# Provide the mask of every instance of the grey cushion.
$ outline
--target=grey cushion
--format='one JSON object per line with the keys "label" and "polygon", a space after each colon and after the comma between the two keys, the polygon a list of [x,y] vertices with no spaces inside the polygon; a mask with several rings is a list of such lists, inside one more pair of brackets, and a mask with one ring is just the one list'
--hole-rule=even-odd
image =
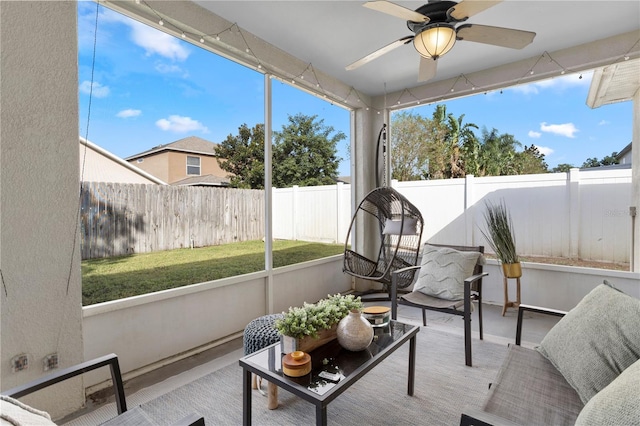
{"label": "grey cushion", "polygon": [[603,425],[636,425],[640,424],[640,359],[622,372],[620,376],[613,381],[592,398],[588,402],[580,413],[576,421],[576,425],[592,426]]}
{"label": "grey cushion", "polygon": [[537,351],[512,344],[497,376],[491,386],[483,410],[487,412],[521,425],[573,425],[584,405],[575,391],[551,363]]}
{"label": "grey cushion", "polygon": [[615,379],[629,366],[640,358],[640,300],[631,297],[613,288],[606,283],[597,287],[584,297],[582,301],[555,325],[544,338],[538,349],[554,365],[577,392],[584,404]]}
{"label": "grey cushion", "polygon": [[459,300],[464,298],[464,280],[472,276],[476,264],[480,257],[480,253],[472,251],[458,251],[454,249],[446,247],[436,247],[425,243],[418,279],[414,287],[414,291],[418,291],[433,297],[450,300]]}
{"label": "grey cushion", "polygon": [[55,426],[55,423],[51,421],[50,415],[46,412],[35,409],[17,400],[0,394],[0,424],[5,425],[17,425],[40,426]]}
{"label": "grey cushion", "polygon": [[388,235],[415,235],[418,233],[417,226],[417,218],[405,218],[403,223],[401,220],[396,220],[386,219],[385,224],[383,231],[383,234]]}

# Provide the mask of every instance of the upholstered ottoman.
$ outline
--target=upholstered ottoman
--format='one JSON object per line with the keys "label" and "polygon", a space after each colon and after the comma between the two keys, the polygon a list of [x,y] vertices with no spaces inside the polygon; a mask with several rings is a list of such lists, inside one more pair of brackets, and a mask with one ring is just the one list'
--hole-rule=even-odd
{"label": "upholstered ottoman", "polygon": [[[243,337],[244,354],[248,355],[279,341],[280,335],[274,326],[276,320],[282,318],[283,314],[270,314],[254,319],[245,327]],[[277,386],[269,382],[267,387],[268,401],[268,409],[274,409],[278,407],[277,390]],[[258,384],[255,375],[253,381],[253,388],[258,390],[265,395]]]}

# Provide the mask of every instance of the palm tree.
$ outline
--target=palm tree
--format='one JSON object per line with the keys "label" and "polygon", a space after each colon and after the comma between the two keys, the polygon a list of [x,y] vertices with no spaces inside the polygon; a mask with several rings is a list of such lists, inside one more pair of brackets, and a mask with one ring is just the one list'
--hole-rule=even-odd
{"label": "palm tree", "polygon": [[439,130],[438,134],[445,136],[437,140],[439,146],[434,150],[439,153],[443,168],[439,171],[443,178],[462,177],[466,176],[465,160],[464,153],[469,149],[472,153],[474,145],[477,145],[477,139],[472,129],[478,129],[477,125],[473,123],[464,123],[464,114],[456,118],[452,113],[447,113],[446,105],[438,105],[434,111],[433,116],[434,130]]}

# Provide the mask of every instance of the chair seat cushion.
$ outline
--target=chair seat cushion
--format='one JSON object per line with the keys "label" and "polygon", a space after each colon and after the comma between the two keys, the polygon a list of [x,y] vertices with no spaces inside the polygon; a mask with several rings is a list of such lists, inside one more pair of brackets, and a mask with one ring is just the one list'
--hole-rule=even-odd
{"label": "chair seat cushion", "polygon": [[423,255],[418,278],[413,290],[441,299],[452,300],[459,300],[464,298],[464,280],[472,276],[476,265],[480,259],[481,253],[472,251],[460,251],[447,247],[437,247],[425,244],[423,251]]}
{"label": "chair seat cushion", "polygon": [[512,345],[495,381],[492,385],[483,410],[519,424],[536,425],[566,425],[573,424],[583,407],[581,400],[576,392],[550,362],[535,350]]}
{"label": "chair seat cushion", "polygon": [[640,358],[640,300],[631,297],[605,283],[597,287],[588,294],[550,330],[542,341],[538,349],[558,369],[577,392],[585,404],[594,396],[620,375],[628,367]]}
{"label": "chair seat cushion", "polygon": [[427,295],[419,291],[414,291],[409,293],[408,293],[401,296],[401,299],[414,304],[424,306],[441,309],[459,309],[463,312],[464,306],[464,300],[454,300],[442,299]]}

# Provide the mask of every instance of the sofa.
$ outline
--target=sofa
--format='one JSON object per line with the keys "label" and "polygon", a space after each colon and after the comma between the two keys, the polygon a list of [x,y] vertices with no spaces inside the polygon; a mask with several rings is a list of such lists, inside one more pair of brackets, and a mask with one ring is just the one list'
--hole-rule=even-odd
{"label": "sofa", "polygon": [[[460,425],[640,425],[640,300],[623,293],[605,281],[584,297],[577,306],[567,313],[559,311],[524,305],[519,306],[515,345],[510,345],[508,353],[480,409],[467,409],[462,413]],[[560,316],[560,320],[534,350],[520,346],[524,313],[528,311]]]}
{"label": "sofa", "polygon": [[[117,355],[110,354],[76,365],[60,370],[33,381],[5,391],[0,393],[0,426],[10,425],[15,426],[56,426],[48,413],[24,404],[17,399],[29,394],[69,379],[100,368],[109,367],[111,375],[112,384],[117,410],[117,415],[102,425],[120,425],[151,426],[156,425],[139,406],[128,410],[125,397],[124,388]],[[174,424],[181,426],[205,426],[204,418],[195,413],[191,413]]]}

